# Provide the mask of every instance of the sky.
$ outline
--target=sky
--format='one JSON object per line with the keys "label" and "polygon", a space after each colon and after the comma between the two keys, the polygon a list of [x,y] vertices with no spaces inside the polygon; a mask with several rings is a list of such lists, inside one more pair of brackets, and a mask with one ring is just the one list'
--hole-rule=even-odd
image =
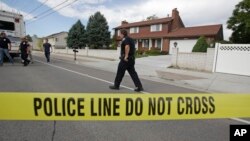
{"label": "sky", "polygon": [[30,35],[35,35],[42,37],[63,31],[68,31],[79,18],[86,28],[89,17],[99,10],[104,15],[108,22],[110,31],[113,32],[112,28],[119,26],[123,20],[130,22],[134,22],[141,21],[149,16],[155,15],[160,18],[166,17],[172,14],[172,9],[177,8],[186,27],[195,26],[217,24],[223,24],[224,39],[228,40],[232,32],[231,30],[227,29],[227,19],[231,16],[236,4],[237,4],[242,0],[0,0],[0,10],[13,11],[23,14],[26,22],[26,33]]}

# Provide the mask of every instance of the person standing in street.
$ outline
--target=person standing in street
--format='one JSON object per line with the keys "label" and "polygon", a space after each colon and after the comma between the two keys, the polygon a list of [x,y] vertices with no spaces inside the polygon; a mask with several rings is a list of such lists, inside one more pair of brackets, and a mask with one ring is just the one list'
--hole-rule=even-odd
{"label": "person standing in street", "polygon": [[19,48],[20,46],[21,53],[21,57],[23,61],[23,65],[26,66],[30,63],[30,60],[28,60],[28,57],[30,45],[28,42],[27,38],[25,37],[23,38],[22,39],[22,43],[21,41]]}
{"label": "person standing in street", "polygon": [[9,50],[11,50],[11,43],[9,39],[7,38],[5,33],[3,32],[1,32],[0,39],[0,66],[4,65],[3,64],[4,54],[7,56],[10,62],[11,63],[13,64],[14,63],[12,58],[9,53]]}
{"label": "person standing in street", "polygon": [[114,85],[108,87],[111,89],[118,90],[119,90],[120,84],[123,78],[126,71],[127,70],[132,79],[134,83],[136,88],[133,90],[137,92],[143,91],[143,88],[140,80],[134,66],[135,64],[135,44],[133,39],[129,37],[127,31],[124,29],[120,31],[121,33],[122,42],[121,45],[120,61],[119,63],[117,72],[116,77],[114,83]]}
{"label": "person standing in street", "polygon": [[50,53],[52,49],[52,47],[50,43],[48,43],[48,39],[46,37],[45,42],[43,45],[45,56],[47,60],[47,62],[50,62]]}

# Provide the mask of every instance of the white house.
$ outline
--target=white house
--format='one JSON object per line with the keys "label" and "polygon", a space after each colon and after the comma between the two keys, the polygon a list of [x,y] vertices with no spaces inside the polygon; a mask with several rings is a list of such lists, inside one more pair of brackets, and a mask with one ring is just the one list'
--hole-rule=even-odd
{"label": "white house", "polygon": [[68,35],[68,32],[62,31],[64,32],[60,32],[58,33],[52,34],[44,38],[47,38],[49,43],[51,44],[53,49],[55,48],[56,49],[65,49],[67,46],[66,39]]}

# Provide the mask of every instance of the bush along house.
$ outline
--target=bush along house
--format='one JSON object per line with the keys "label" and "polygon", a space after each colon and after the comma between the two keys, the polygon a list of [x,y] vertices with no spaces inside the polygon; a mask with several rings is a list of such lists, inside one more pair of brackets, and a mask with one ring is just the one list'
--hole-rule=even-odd
{"label": "bush along house", "polygon": [[[213,25],[208,25],[189,27],[185,27],[185,26],[181,18],[177,9],[176,8],[172,10],[172,17],[159,18],[131,23],[126,22],[128,21],[122,21],[120,26],[114,28],[117,45],[121,41],[120,34],[120,29],[126,29],[131,37],[135,40],[136,48],[140,51],[155,50],[159,50],[166,53],[172,54],[172,48],[177,46],[180,52],[191,52],[195,44],[200,36],[204,36],[209,45],[217,41],[223,40],[223,29],[221,24]],[[173,44],[176,43],[176,46]]]}

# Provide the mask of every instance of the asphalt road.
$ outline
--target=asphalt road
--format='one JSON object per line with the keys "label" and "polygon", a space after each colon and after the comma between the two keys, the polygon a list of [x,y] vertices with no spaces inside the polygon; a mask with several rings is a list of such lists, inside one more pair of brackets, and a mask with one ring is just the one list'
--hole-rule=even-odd
{"label": "asphalt road", "polygon": [[[234,124],[244,124],[244,123],[229,119],[220,119],[216,120],[179,120],[157,121],[107,121],[77,121],[79,122],[64,121],[0,121],[0,141],[153,141],[151,140],[160,141],[229,141],[229,125]],[[23,67],[20,63],[20,60],[16,59],[14,66],[6,62],[3,67],[0,67],[0,92],[55,92],[90,93],[134,93],[133,90],[134,87],[131,79],[127,75],[124,79],[122,84],[123,86],[120,91],[114,91],[109,89],[108,86],[112,84],[115,76],[115,73],[105,71],[86,67],[87,66],[78,65],[68,62],[54,60],[50,63],[46,63],[43,57],[35,56],[35,63],[27,67]],[[198,93],[199,91],[148,80],[141,79],[146,93]]]}

